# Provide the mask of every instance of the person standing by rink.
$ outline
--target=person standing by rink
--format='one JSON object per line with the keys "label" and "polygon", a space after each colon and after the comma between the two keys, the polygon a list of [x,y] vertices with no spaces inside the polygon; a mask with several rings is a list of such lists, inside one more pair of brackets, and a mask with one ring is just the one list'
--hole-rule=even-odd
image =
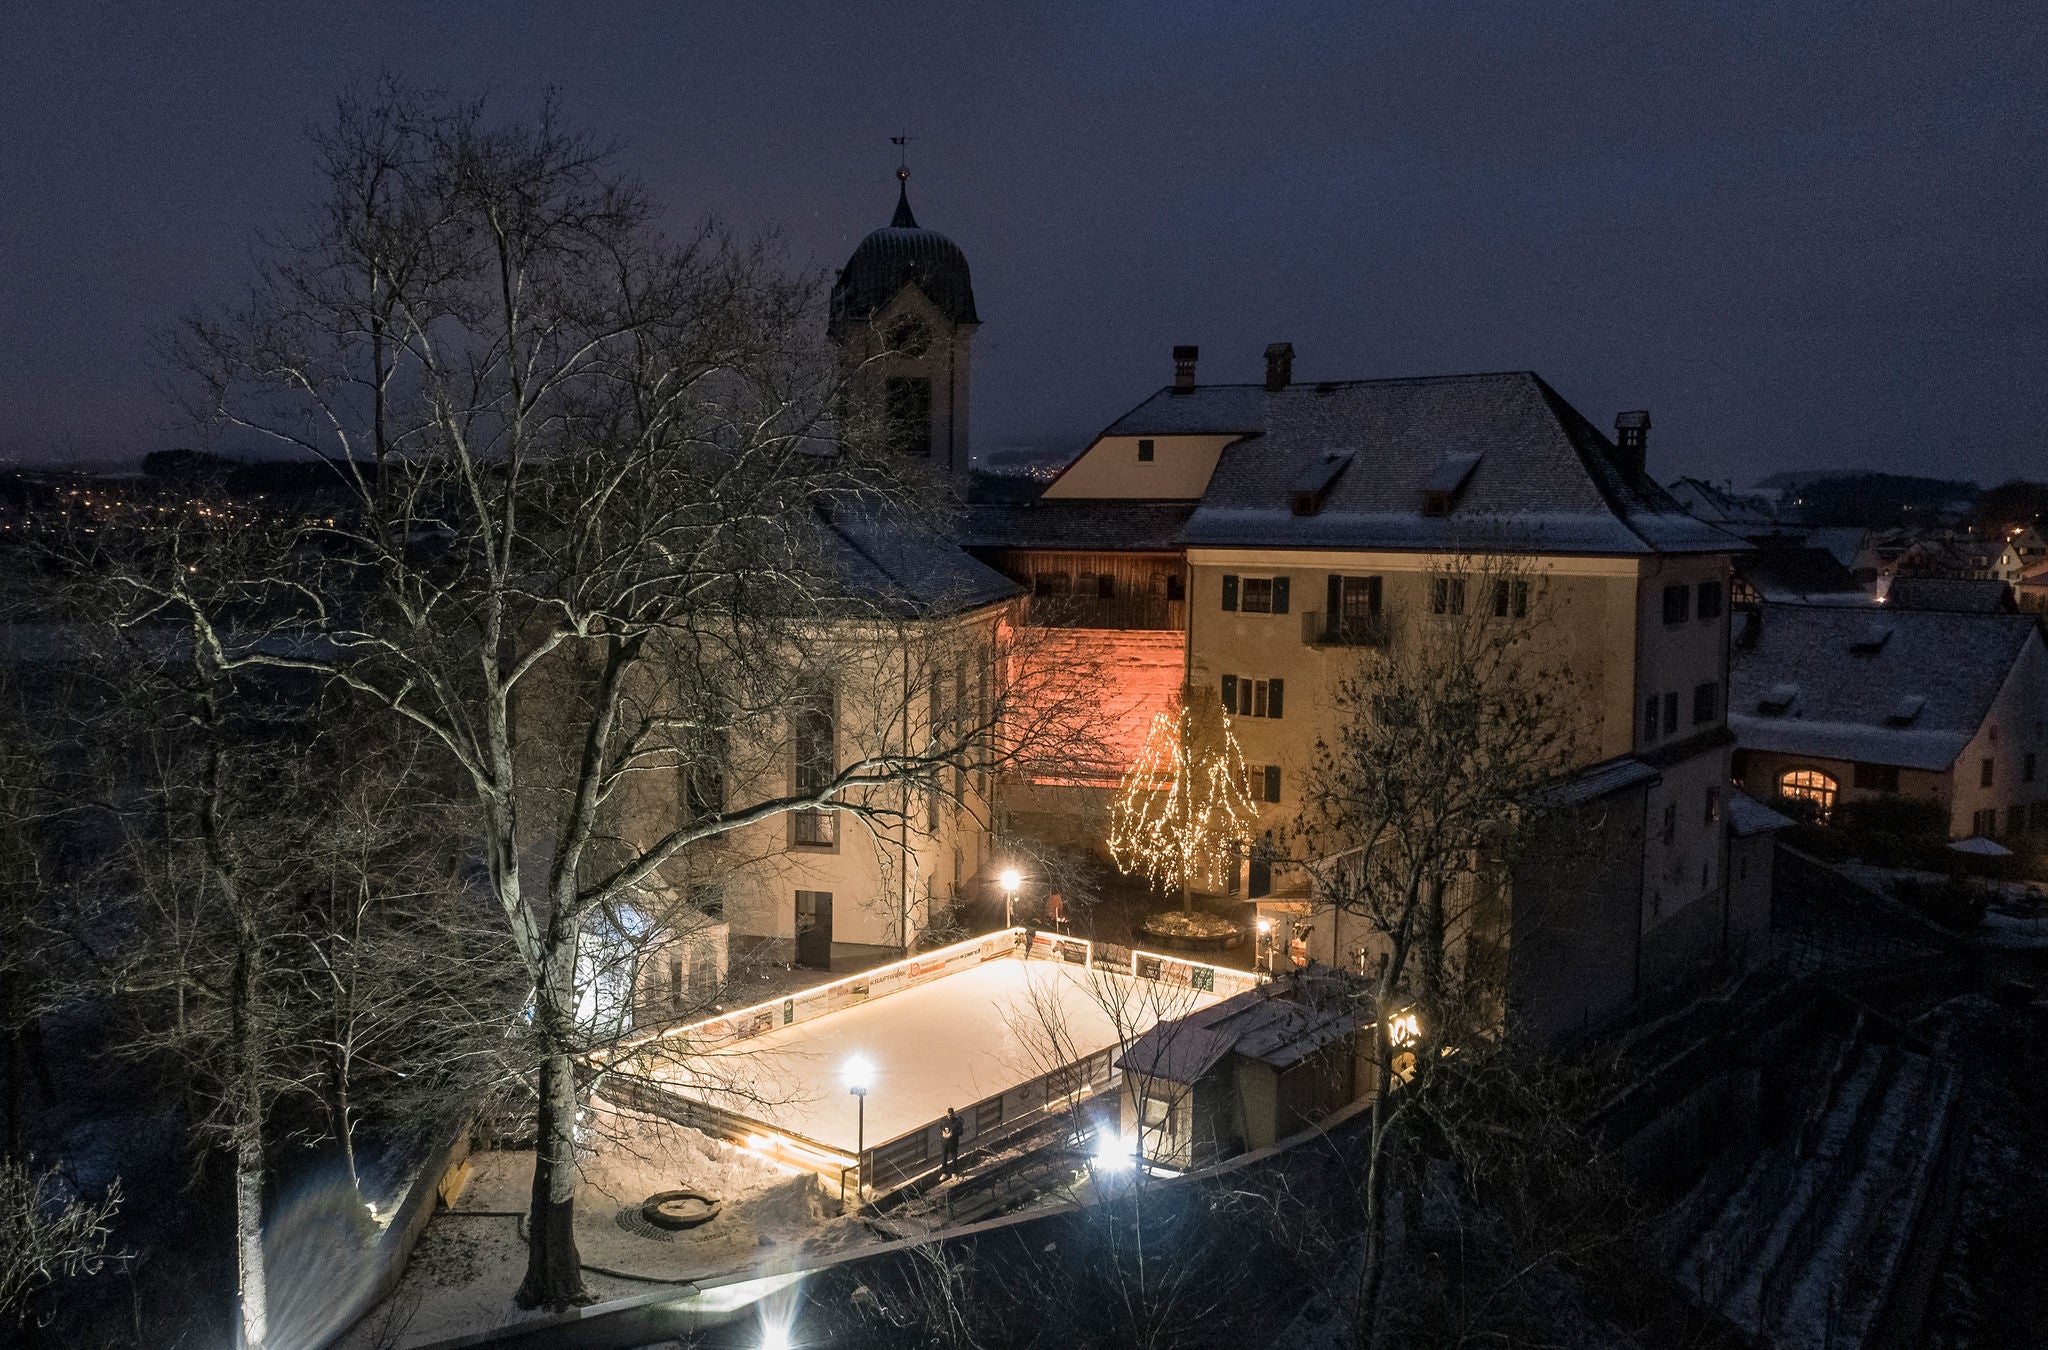
{"label": "person standing by rink", "polygon": [[942,1153],[941,1179],[957,1175],[961,1128],[961,1122],[954,1108],[949,1106],[941,1127]]}

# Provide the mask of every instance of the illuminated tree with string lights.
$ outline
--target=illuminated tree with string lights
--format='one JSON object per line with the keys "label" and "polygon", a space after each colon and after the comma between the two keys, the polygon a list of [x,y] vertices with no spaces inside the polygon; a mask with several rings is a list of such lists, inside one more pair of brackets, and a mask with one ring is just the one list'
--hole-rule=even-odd
{"label": "illuminated tree with string lights", "polygon": [[1243,756],[1221,705],[1212,693],[1185,691],[1179,709],[1156,714],[1139,755],[1122,779],[1111,812],[1109,843],[1112,858],[1124,875],[1144,875],[1160,892],[1179,892],[1183,910],[1191,909],[1190,892],[1195,886],[1222,887],[1255,833],[1257,813]]}

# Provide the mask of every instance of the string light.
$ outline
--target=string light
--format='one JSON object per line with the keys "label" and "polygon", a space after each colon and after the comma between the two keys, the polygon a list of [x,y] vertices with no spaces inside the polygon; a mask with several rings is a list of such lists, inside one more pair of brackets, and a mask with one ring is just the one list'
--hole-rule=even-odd
{"label": "string light", "polygon": [[1163,892],[1224,884],[1242,849],[1254,838],[1257,814],[1242,753],[1221,709],[1196,709],[1184,701],[1178,711],[1156,713],[1137,759],[1123,777],[1111,809],[1109,845],[1112,858],[1124,874],[1143,874]]}

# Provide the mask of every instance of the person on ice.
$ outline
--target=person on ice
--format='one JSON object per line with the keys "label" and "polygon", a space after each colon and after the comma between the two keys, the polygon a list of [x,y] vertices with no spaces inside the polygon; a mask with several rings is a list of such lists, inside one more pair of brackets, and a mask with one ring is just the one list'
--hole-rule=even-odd
{"label": "person on ice", "polygon": [[949,1106],[941,1127],[942,1155],[941,1179],[957,1175],[961,1127],[961,1123],[954,1108]]}

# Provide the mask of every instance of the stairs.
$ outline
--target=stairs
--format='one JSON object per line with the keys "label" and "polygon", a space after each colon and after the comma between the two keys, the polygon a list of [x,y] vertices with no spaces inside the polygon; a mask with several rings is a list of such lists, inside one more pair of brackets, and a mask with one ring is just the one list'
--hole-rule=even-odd
{"label": "stairs", "polygon": [[1863,1038],[1861,1024],[1845,1041],[1814,1107],[1785,1140],[1765,1147],[1737,1182],[1726,1168],[1713,1170],[1675,1211],[1667,1237],[1681,1253],[1676,1270],[1680,1283],[1763,1346],[1841,1350],[1862,1346],[1879,1319],[1892,1274],[1904,1255],[1953,1114],[1956,1087],[1950,1069],[1926,1055]]}

